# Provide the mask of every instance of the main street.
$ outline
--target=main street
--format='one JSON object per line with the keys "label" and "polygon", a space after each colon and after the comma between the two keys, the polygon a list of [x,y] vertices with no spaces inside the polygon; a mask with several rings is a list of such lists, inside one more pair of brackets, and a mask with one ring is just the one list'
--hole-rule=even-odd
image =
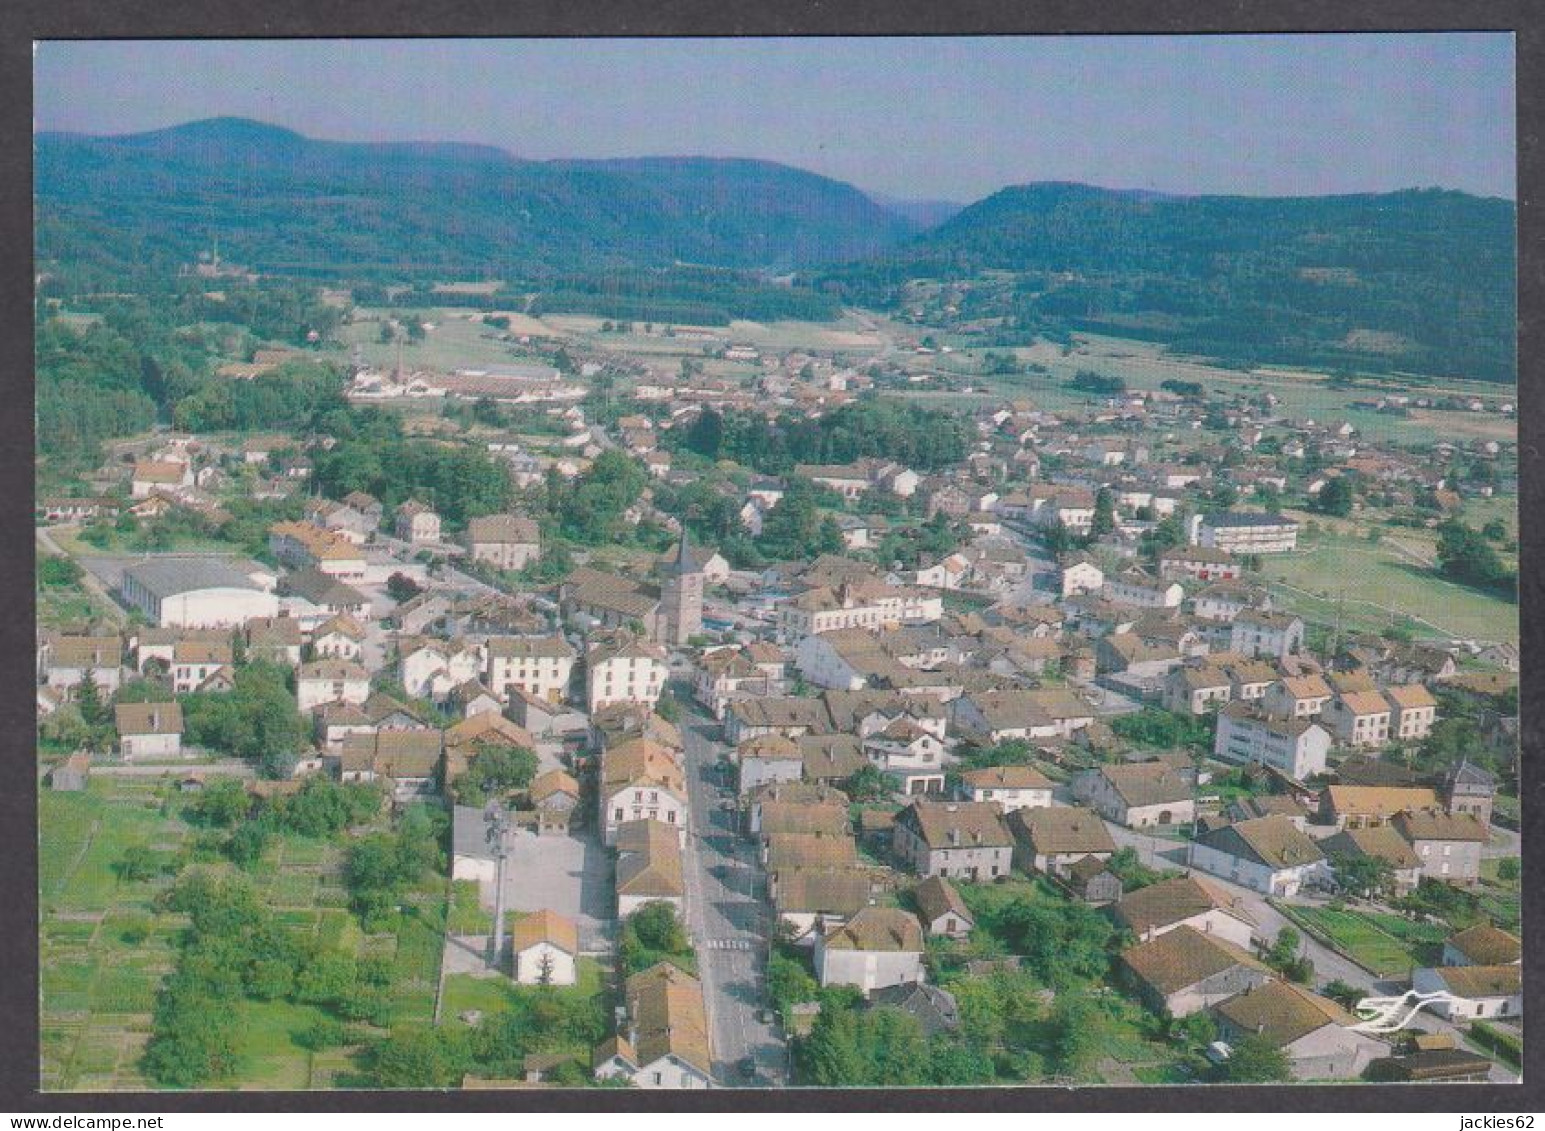
{"label": "main street", "polygon": [[[757,1019],[764,1004],[764,980],[770,913],[765,899],[766,881],[752,844],[738,836],[736,811],[720,809],[718,760],[724,746],[716,738],[717,724],[693,708],[683,711],[680,723],[685,749],[691,822],[685,861],[689,928],[698,960],[713,1045],[716,1078],[725,1085],[777,1085],[785,1082],[786,1051],[771,1025]],[[756,1079],[743,1078],[738,1067],[746,1057],[756,1062]],[[677,699],[686,705],[689,697],[682,692]]]}

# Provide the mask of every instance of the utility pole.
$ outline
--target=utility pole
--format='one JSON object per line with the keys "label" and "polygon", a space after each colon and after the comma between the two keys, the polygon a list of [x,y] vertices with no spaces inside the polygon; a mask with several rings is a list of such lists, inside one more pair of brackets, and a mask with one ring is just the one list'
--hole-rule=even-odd
{"label": "utility pole", "polygon": [[497,971],[502,958],[505,911],[505,887],[507,863],[509,852],[509,813],[497,800],[490,800],[485,807],[484,818],[487,825],[487,842],[491,846],[496,863],[496,890],[493,931],[491,946],[491,962]]}

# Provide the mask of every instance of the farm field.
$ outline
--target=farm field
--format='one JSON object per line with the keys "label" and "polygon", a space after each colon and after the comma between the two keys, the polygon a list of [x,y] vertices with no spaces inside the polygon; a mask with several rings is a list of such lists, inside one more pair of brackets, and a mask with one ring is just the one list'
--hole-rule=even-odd
{"label": "farm field", "polygon": [[[469,310],[462,308],[438,308],[419,312],[434,326],[420,342],[401,342],[401,356],[404,367],[443,371],[466,367],[531,365],[545,372],[551,369],[517,347],[499,340],[500,331],[468,319]],[[380,366],[396,365],[398,344],[381,342],[380,333],[387,311],[361,308],[356,313],[354,321],[341,327],[338,335],[351,356],[355,351],[368,364]]]}
{"label": "farm field", "polygon": [[[1420,395],[1467,393],[1487,400],[1512,399],[1512,389],[1467,381],[1445,382],[1442,386],[1416,385],[1403,389],[1396,384],[1350,388],[1332,388],[1324,374],[1277,368],[1240,371],[1174,355],[1151,343],[1082,333],[1073,335],[1074,349],[1065,356],[1061,347],[1043,340],[1032,347],[1015,349],[959,348],[954,353],[928,358],[932,369],[977,377],[997,395],[1028,397],[1044,408],[1055,411],[1087,406],[1090,395],[1066,388],[1064,383],[1081,369],[1121,378],[1133,389],[1157,390],[1164,380],[1194,381],[1223,394],[1276,394],[1282,414],[1318,420],[1346,420],[1373,438],[1403,442],[1431,442],[1448,437],[1506,439],[1516,438],[1516,423],[1498,415],[1425,410],[1405,419],[1351,406],[1353,401],[1374,399],[1382,392],[1402,391]],[[979,374],[982,356],[987,352],[1012,352],[1020,362],[1042,365],[1050,372],[1000,376]],[[959,347],[971,339],[950,339]]]}
{"label": "farm field", "polygon": [[1324,531],[1313,542],[1306,539],[1295,553],[1262,557],[1262,574],[1285,605],[1322,623],[1334,622],[1339,598],[1343,601],[1343,627],[1376,630],[1388,627],[1393,618],[1415,618],[1419,635],[1517,642],[1519,631],[1517,603],[1447,581],[1417,563],[1417,557],[1431,554],[1431,538],[1406,530],[1388,530],[1377,545],[1366,540]]}
{"label": "farm field", "polygon": [[[150,1033],[157,991],[176,965],[178,941],[187,917],[159,910],[157,899],[183,863],[217,863],[215,850],[200,845],[201,830],[182,819],[183,799],[155,779],[96,776],[86,792],[40,794],[40,902],[42,1087],[46,1090],[139,1090],[154,1087],[137,1068]],[[260,898],[286,926],[310,932],[359,956],[379,956],[393,963],[393,1023],[431,1022],[434,1017],[445,906],[444,879],[432,878],[406,896],[394,931],[367,935],[360,930],[341,880],[343,849],[338,844],[285,834],[276,836],[249,876]],[[243,1088],[274,1089],[340,1086],[359,1073],[351,1046],[314,1052],[303,1045],[305,1031],[327,1015],[315,1006],[242,1000],[241,1067],[234,1077]],[[164,867],[150,880],[120,879],[122,859],[133,846],[151,849]]]}
{"label": "farm field", "polygon": [[1411,967],[1433,963],[1441,951],[1441,944],[1450,931],[1442,924],[1420,924],[1393,914],[1282,904],[1275,904],[1288,918],[1324,938],[1361,965],[1382,977],[1405,976]]}

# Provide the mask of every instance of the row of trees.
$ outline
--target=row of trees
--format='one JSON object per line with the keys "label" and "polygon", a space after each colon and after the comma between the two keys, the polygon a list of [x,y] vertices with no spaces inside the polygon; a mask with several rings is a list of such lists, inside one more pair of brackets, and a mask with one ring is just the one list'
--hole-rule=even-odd
{"label": "row of trees", "polygon": [[867,456],[898,462],[918,471],[931,471],[960,462],[967,454],[972,438],[969,420],[961,414],[884,397],[865,397],[818,417],[787,413],[773,420],[754,412],[704,410],[685,431],[681,445],[709,459],[730,459],[768,474],[785,473],[798,463],[845,463]]}

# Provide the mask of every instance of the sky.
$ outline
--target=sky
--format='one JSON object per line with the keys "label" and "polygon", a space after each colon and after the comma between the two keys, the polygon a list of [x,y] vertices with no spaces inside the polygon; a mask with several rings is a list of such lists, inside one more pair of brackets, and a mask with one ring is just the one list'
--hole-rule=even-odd
{"label": "sky", "polygon": [[1510,33],[1402,33],[1321,35],[769,39],[49,41],[35,45],[35,128],[106,134],[136,132],[214,116],[246,116],[331,140],[457,141],[491,144],[528,159],[673,155],[748,157],[784,162],[896,198],[969,202],[1011,184],[1057,179],[1178,193],[1305,195],[1434,186],[1515,198],[1514,51]]}

